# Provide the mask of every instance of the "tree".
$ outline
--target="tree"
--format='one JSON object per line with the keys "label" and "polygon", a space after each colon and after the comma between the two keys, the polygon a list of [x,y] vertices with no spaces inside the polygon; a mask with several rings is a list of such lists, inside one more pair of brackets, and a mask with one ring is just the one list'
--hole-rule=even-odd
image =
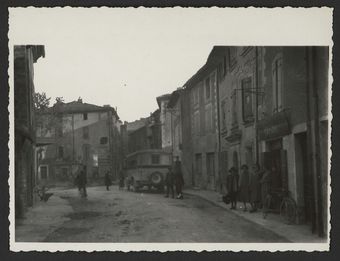
{"label": "tree", "polygon": [[34,95],[34,105],[36,110],[41,111],[45,110],[49,107],[50,103],[50,98],[47,97],[45,92],[39,93],[40,92],[36,92]]}
{"label": "tree", "polygon": [[57,102],[55,103],[63,103],[64,102],[64,98],[62,97],[56,97],[55,101]]}

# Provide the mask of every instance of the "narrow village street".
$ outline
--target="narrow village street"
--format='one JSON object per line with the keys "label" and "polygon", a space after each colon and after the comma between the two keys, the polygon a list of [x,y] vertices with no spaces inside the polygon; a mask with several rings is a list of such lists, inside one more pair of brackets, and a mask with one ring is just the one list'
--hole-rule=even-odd
{"label": "narrow village street", "polygon": [[[48,242],[287,242],[288,240],[259,225],[239,217],[231,211],[223,209],[197,197],[186,195],[184,200],[166,198],[161,194],[149,192],[137,193],[119,189],[114,185],[109,192],[103,187],[94,187],[88,188],[88,198],[81,198],[76,189],[56,190],[50,200],[41,208],[46,211],[42,216],[38,211],[25,219],[25,224],[18,225],[16,229],[16,241],[27,242],[37,241]],[[37,219],[39,219],[39,224],[35,225]]]}
{"label": "narrow village street", "polygon": [[[152,32],[147,46],[138,37],[134,40],[123,31],[119,34],[112,28],[101,39],[108,45],[73,45],[76,55],[67,48],[43,41],[43,45],[14,45],[13,81],[15,131],[11,134],[15,141],[11,168],[13,190],[11,208],[15,229],[11,242],[134,243],[299,243],[323,243],[324,249],[328,249],[329,231],[330,154],[329,83],[330,46],[271,46],[233,45],[213,40],[196,50],[198,39],[184,45],[176,32],[166,44],[159,42],[164,36],[164,30],[155,34],[148,25],[139,32]],[[163,190],[176,192],[176,199],[166,198]],[[57,78],[52,77],[65,65],[66,71],[62,70]],[[186,35],[195,35],[189,26]],[[178,44],[179,49],[174,50],[172,44]],[[87,35],[81,43],[88,43]],[[114,36],[107,42],[107,35]],[[208,37],[205,31],[202,39]]]}

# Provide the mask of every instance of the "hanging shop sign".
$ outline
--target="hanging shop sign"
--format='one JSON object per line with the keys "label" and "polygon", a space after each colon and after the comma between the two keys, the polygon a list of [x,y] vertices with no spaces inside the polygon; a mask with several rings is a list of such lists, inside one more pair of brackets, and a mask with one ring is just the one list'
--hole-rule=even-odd
{"label": "hanging shop sign", "polygon": [[287,135],[291,133],[288,117],[289,116],[286,111],[285,111],[274,114],[273,116],[264,119],[258,122],[257,128],[258,130],[258,136],[259,140],[267,140],[274,139]]}

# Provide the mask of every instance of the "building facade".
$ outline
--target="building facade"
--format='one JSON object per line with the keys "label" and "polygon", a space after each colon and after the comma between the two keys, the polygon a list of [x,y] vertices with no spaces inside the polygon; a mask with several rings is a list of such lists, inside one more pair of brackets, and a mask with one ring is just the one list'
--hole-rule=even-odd
{"label": "building facade", "polygon": [[120,123],[116,110],[108,105],[100,106],[84,103],[79,97],[78,101],[68,103],[58,102],[51,108],[47,112],[43,112],[41,117],[46,120],[41,120],[39,126],[37,126],[37,139],[41,146],[38,152],[39,164],[38,174],[40,180],[64,181],[72,179],[77,172],[80,166],[86,166],[86,173],[88,178],[102,178],[108,170],[115,180],[118,176],[118,173],[122,166],[121,151]]}
{"label": "building facade", "polygon": [[36,184],[36,164],[35,151],[36,147],[35,130],[35,125],[34,102],[33,98],[34,94],[34,65],[40,57],[44,57],[45,53],[44,46],[39,45],[35,46],[28,45],[26,46],[14,46],[14,98],[15,152],[15,217],[19,218],[23,217],[26,208],[33,205],[35,198],[34,188]]}
{"label": "building facade", "polygon": [[256,90],[257,79],[256,74],[257,67],[255,66],[256,56],[255,48],[247,47],[221,47],[220,57],[218,67],[219,97],[220,95],[220,115],[221,155],[221,169],[223,184],[225,184],[229,168],[235,167],[239,173],[241,165],[245,164],[250,167],[257,162],[256,145],[256,121],[256,99],[259,98],[260,92]]}
{"label": "building facade", "polygon": [[171,113],[168,109],[167,106],[170,98],[170,94],[165,94],[156,98],[159,107],[160,113],[161,134],[162,145],[162,149],[167,152],[172,152],[172,134],[171,117]]}
{"label": "building facade", "polygon": [[186,82],[184,88],[189,92],[190,106],[189,110],[191,122],[191,150],[194,174],[193,180],[194,186],[215,190],[220,187],[221,181],[219,167],[220,146],[219,137],[218,106],[218,95],[217,68],[216,61],[219,57],[219,50],[214,49],[210,54],[205,65],[194,75]]}
{"label": "building facade", "polygon": [[161,149],[162,147],[161,131],[160,116],[160,112],[161,111],[157,110],[148,117],[149,118],[144,118],[138,125],[134,122],[134,127],[132,131],[130,127],[128,135],[128,154],[138,151],[142,150],[155,149]]}
{"label": "building facade", "polygon": [[174,158],[179,157],[181,164],[182,172],[185,186],[194,186],[194,169],[192,158],[192,142],[191,129],[190,98],[189,94],[190,92],[183,88],[179,88],[171,94],[167,107],[169,112],[171,113],[171,121],[172,131],[171,135],[172,145],[172,153]]}
{"label": "building facade", "polygon": [[266,167],[272,171],[271,189],[289,191],[290,196],[295,200],[298,210],[298,223],[310,223],[313,231],[324,234],[327,229],[328,169],[328,99],[328,47],[236,47],[230,46],[225,48],[225,52],[217,68],[223,68],[219,83],[220,101],[221,150],[221,165],[226,168],[235,167],[239,170],[240,166],[244,164],[250,166],[258,162],[262,168]]}
{"label": "building facade", "polygon": [[259,105],[259,112],[260,120],[258,126],[259,149],[263,164],[268,165],[273,171],[273,187],[282,187],[290,192],[297,204],[299,223],[310,223],[313,232],[317,232],[321,236],[325,235],[327,230],[328,190],[328,177],[329,173],[328,164],[328,153],[329,143],[328,128],[329,124],[328,115],[328,87],[329,51],[327,47],[268,47],[261,48],[259,61],[263,64],[262,70],[259,71],[263,88],[265,95]]}
{"label": "building facade", "polygon": [[215,46],[209,55],[206,63],[186,83],[183,88],[172,93],[170,97],[169,107],[173,117],[171,121],[172,138],[174,155],[180,155],[187,169],[191,165],[191,171],[184,172],[187,180],[191,173],[193,186],[225,192],[227,171],[233,166],[240,172],[241,166],[245,164],[250,168],[255,164],[271,170],[271,190],[286,191],[297,204],[297,223],[308,223],[313,231],[322,236],[327,232],[328,216],[328,191],[329,161],[328,157],[329,141],[329,110],[328,99],[329,51],[327,47],[264,47],[242,46]]}

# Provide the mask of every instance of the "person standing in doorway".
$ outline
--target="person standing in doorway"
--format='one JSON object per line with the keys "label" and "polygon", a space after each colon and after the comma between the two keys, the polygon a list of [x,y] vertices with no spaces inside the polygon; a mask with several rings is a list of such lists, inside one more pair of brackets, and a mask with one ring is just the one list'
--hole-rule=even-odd
{"label": "person standing in doorway", "polygon": [[174,165],[174,178],[176,189],[177,199],[183,199],[182,189],[184,184],[184,181],[183,176],[181,170],[181,163],[178,156],[176,156],[176,159]]}
{"label": "person standing in doorway", "polygon": [[174,180],[173,173],[171,169],[171,166],[170,168],[169,166],[168,171],[166,175],[165,181],[166,189],[166,193],[165,197],[169,197],[169,194],[171,190],[172,198],[174,198]]}
{"label": "person standing in doorway", "polygon": [[228,195],[230,198],[231,205],[230,209],[236,209],[237,203],[237,197],[238,187],[239,177],[237,173],[237,169],[235,167],[231,167],[233,168],[229,169],[229,173],[227,176],[227,187]]}
{"label": "person standing in doorway", "polygon": [[110,189],[110,185],[111,187],[112,183],[109,171],[108,170],[105,174],[105,182],[106,190],[109,191]]}
{"label": "person standing in doorway", "polygon": [[239,181],[239,195],[240,199],[243,203],[244,207],[244,211],[247,211],[247,203],[249,200],[249,175],[248,166],[245,164],[241,166],[241,173]]}
{"label": "person standing in doorway", "polygon": [[250,200],[251,208],[250,212],[256,212],[258,207],[259,196],[260,178],[260,167],[258,164],[254,164],[252,168],[252,172],[250,174],[249,184],[250,196]]}

